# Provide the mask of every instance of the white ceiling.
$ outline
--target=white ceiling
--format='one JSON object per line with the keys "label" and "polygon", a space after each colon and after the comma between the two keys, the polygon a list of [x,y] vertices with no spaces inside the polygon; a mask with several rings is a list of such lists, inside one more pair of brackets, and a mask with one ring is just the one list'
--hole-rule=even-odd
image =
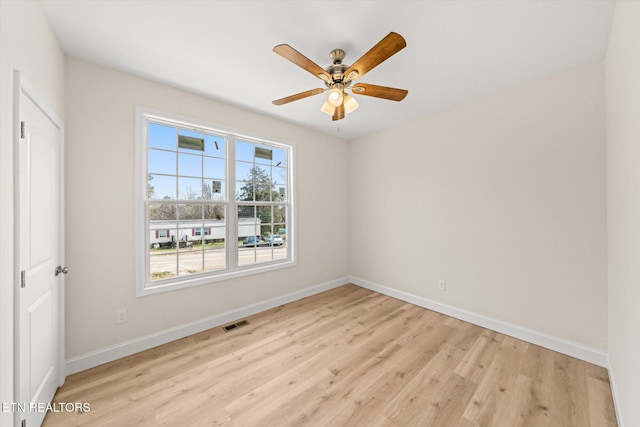
{"label": "white ceiling", "polygon": [[[41,0],[42,5],[65,52],[72,56],[171,85],[345,139],[354,139],[379,130],[523,83],[604,58],[614,4],[613,0],[526,0],[332,1],[288,0],[284,1],[100,0]],[[409,95],[400,103],[358,95],[360,108],[340,121],[332,122],[331,117],[319,111],[325,96],[318,95],[281,106],[273,106],[270,101],[324,85],[321,81],[273,52],[272,48],[278,44],[287,43],[324,68],[330,64],[329,52],[336,47],[346,51],[345,64],[351,64],[392,30],[400,34],[407,40],[407,47],[364,76],[359,82],[409,89]]]}

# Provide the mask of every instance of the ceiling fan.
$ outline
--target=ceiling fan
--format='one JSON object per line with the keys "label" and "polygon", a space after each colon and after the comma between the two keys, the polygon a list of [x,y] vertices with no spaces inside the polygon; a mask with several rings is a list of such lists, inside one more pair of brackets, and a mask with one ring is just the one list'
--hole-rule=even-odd
{"label": "ceiling fan", "polygon": [[340,49],[334,49],[329,53],[333,64],[324,69],[288,45],[282,44],[274,47],[273,51],[324,81],[326,87],[313,89],[273,101],[273,105],[281,105],[329,91],[329,95],[321,110],[330,115],[334,121],[343,119],[345,115],[356,109],[359,105],[353,97],[345,92],[349,90],[354,94],[376,97],[400,102],[408,94],[407,90],[362,83],[352,84],[355,80],[360,78],[372,69],[404,48],[406,44],[405,38],[395,32],[391,32],[368,51],[351,66],[342,63],[346,53]]}

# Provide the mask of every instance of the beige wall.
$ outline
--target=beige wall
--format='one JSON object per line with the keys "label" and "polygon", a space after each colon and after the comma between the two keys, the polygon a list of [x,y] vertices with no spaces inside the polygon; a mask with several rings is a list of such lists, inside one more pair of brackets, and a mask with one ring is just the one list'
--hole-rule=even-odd
{"label": "beige wall", "polygon": [[[640,392],[640,346],[635,335],[640,328],[640,263],[639,144],[640,90],[640,2],[618,1],[605,67],[594,63],[348,143],[270,118],[70,58],[66,61],[36,1],[0,1],[0,340],[0,401],[12,402],[13,302],[13,134],[12,93],[14,68],[19,70],[66,124],[67,262],[72,272],[67,278],[67,358],[73,357],[225,311],[349,275],[599,349],[609,348],[619,414],[627,425],[640,425],[640,410],[635,403]],[[297,144],[298,265],[293,268],[143,298],[135,298],[133,236],[134,107],[138,104]],[[117,240],[113,246],[91,244],[87,238],[103,223],[117,224]],[[115,324],[115,309],[128,308],[129,323]],[[439,279],[447,280],[447,292],[437,291]],[[10,414],[0,413],[0,424],[10,423]],[[606,182],[605,177],[605,85],[606,89]],[[607,228],[609,268],[607,292]]]}
{"label": "beige wall", "polygon": [[[23,77],[38,93],[42,101],[60,117],[64,119],[64,56],[37,2],[31,1],[0,1],[0,254],[0,402],[13,402],[13,285],[14,281],[13,270],[14,259],[13,252],[13,175],[14,171],[13,158],[13,75],[14,69],[20,70]],[[10,413],[0,412],[0,425],[8,425],[13,421]]]}
{"label": "beige wall", "polygon": [[640,426],[640,363],[640,241],[640,2],[630,1],[617,1],[605,64],[607,160],[607,206],[609,281],[609,356],[618,406],[618,414],[625,426]]}
{"label": "beige wall", "polygon": [[[66,195],[67,264],[71,272],[67,277],[67,359],[112,345],[293,292],[348,275],[347,252],[347,217],[343,209],[347,204],[347,143],[289,124],[129,75],[113,71],[68,57],[67,64]],[[136,298],[134,278],[134,178],[135,115],[136,104],[168,112],[296,145],[298,260],[296,267],[160,294]],[[128,309],[128,323],[116,325],[116,311],[121,308]]]}
{"label": "beige wall", "polygon": [[[402,125],[350,143],[350,274],[383,286],[595,348],[607,350],[607,326],[604,108],[603,63],[595,63]],[[437,288],[440,279],[448,281],[446,293]]]}

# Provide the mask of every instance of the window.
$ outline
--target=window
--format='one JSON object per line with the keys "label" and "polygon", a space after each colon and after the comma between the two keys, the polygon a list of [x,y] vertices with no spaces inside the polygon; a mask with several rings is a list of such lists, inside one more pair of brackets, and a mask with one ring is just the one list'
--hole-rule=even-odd
{"label": "window", "polygon": [[163,113],[137,108],[137,143],[137,246],[138,295],[142,295],[230,278],[293,265],[293,233],[292,172],[293,146],[224,131],[209,125]]}
{"label": "window", "polygon": [[209,235],[210,233],[210,228],[197,228],[193,230],[193,235],[198,236],[205,235]]}
{"label": "window", "polygon": [[[278,236],[280,242],[284,242],[286,238],[288,209],[286,201],[286,182],[288,161],[285,150],[263,145],[257,145],[247,141],[240,140],[236,141],[236,198],[239,236],[256,236],[259,243],[238,249],[238,265],[245,266],[283,259],[287,258],[284,246],[276,248],[272,241],[272,237]],[[272,249],[265,249],[268,245]],[[283,191],[277,189],[282,187]]]}

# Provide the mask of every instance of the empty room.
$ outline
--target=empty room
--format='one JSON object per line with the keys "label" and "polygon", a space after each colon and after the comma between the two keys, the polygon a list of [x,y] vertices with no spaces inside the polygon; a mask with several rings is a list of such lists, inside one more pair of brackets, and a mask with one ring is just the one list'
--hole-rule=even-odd
{"label": "empty room", "polygon": [[0,0],[0,426],[498,426],[640,426],[640,116],[640,0],[233,1],[229,0]]}

